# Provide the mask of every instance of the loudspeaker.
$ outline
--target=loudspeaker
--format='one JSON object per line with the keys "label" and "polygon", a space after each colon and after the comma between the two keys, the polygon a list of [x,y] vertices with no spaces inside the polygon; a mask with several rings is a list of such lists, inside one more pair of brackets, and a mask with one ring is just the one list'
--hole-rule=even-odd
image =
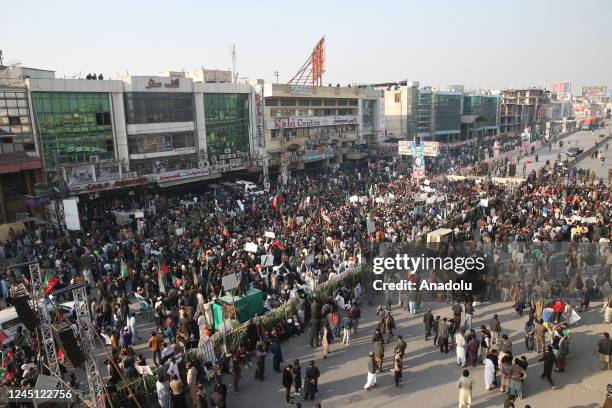
{"label": "loudspeaker", "polygon": [[39,324],[39,320],[37,316],[30,306],[27,296],[20,296],[12,298],[12,301],[19,319],[24,325],[32,334],[36,329]]}
{"label": "loudspeaker", "polygon": [[513,163],[509,164],[509,168],[508,171],[509,177],[515,177],[516,173],[516,164],[511,164]]}
{"label": "loudspeaker", "polygon": [[61,344],[65,354],[73,365],[75,367],[80,367],[85,362],[85,358],[81,349],[78,344],[72,327],[72,323],[65,320],[54,323],[52,326],[56,340]]}

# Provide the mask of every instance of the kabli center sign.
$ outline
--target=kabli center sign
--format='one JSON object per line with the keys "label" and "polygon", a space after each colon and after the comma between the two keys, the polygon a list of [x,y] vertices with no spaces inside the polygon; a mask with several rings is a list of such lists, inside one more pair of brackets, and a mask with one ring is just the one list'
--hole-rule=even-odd
{"label": "kabli center sign", "polygon": [[353,124],[357,124],[357,118],[354,116],[330,116],[328,117],[297,117],[275,118],[267,120],[266,127],[272,129],[298,128],[303,127],[326,126]]}

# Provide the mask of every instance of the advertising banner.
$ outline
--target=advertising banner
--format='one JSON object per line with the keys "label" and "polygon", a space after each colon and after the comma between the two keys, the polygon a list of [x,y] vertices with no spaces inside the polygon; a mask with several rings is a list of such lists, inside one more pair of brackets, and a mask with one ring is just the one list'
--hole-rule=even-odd
{"label": "advertising banner", "polygon": [[81,230],[78,208],[78,203],[77,199],[64,199],[63,202],[65,222],[66,228],[69,230],[77,231]]}

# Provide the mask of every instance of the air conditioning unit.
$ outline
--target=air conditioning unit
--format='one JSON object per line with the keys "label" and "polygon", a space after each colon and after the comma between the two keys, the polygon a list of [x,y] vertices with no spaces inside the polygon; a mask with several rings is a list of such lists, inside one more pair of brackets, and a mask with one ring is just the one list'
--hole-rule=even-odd
{"label": "air conditioning unit", "polygon": [[209,166],[207,165],[209,165],[207,161],[199,161],[198,164],[198,168],[205,168]]}
{"label": "air conditioning unit", "polygon": [[98,163],[100,160],[99,156],[91,156],[89,157],[90,163]]}

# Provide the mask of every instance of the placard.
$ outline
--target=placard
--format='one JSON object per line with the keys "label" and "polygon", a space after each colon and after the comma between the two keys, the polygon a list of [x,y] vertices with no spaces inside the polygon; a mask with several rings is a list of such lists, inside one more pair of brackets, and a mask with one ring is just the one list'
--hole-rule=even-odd
{"label": "placard", "polygon": [[273,266],[274,256],[270,254],[266,254],[268,255],[262,255],[260,258],[260,264],[262,268],[270,267]]}
{"label": "placard", "polygon": [[271,231],[267,231],[264,233],[264,237],[274,239],[275,237],[275,233]]}
{"label": "placard", "polygon": [[254,243],[250,242],[249,242],[244,246],[244,250],[248,252],[256,253],[258,250],[258,245]]}

